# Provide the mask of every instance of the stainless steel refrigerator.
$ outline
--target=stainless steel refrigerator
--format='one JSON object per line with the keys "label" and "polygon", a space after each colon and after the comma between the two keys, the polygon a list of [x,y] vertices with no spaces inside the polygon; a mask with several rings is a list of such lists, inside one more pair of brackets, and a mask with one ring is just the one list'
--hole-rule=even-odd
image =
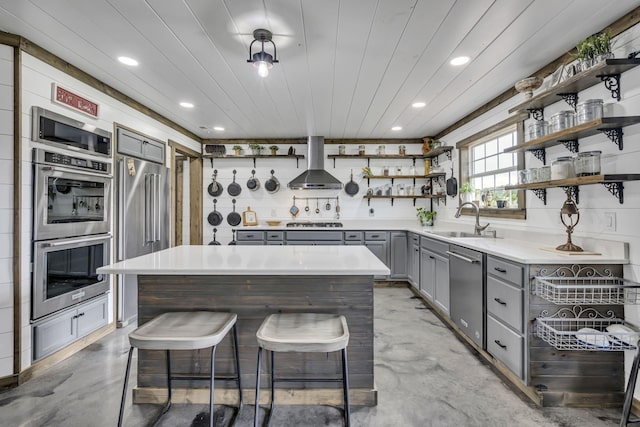
{"label": "stainless steel refrigerator", "polygon": [[[130,157],[118,156],[116,160],[117,171],[116,175],[117,201],[117,222],[118,232],[117,261],[121,261],[161,250],[169,247],[170,220],[170,193],[169,170],[163,165]],[[118,280],[117,327],[123,327],[137,320],[138,311],[137,296],[137,277],[133,275],[119,275]]]}

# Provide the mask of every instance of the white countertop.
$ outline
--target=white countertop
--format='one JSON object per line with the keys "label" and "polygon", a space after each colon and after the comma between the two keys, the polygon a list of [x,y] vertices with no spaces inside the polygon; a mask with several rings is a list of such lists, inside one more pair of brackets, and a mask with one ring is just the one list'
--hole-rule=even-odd
{"label": "white countertop", "polygon": [[387,275],[391,272],[377,257],[364,246],[203,246],[178,246],[98,268],[97,273],[173,275]]}

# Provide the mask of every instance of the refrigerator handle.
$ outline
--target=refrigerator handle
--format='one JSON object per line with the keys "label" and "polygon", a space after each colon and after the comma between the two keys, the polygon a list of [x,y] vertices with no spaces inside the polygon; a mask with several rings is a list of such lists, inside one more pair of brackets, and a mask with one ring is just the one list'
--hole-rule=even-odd
{"label": "refrigerator handle", "polygon": [[118,207],[118,237],[117,235],[118,246],[117,261],[122,261],[125,255],[124,252],[125,238],[126,234],[124,216],[125,197],[124,190],[124,185],[126,176],[125,173],[124,157],[118,160],[117,168],[118,167]]}
{"label": "refrigerator handle", "polygon": [[156,202],[155,207],[155,222],[156,226],[155,228],[156,232],[154,238],[155,236],[155,242],[159,242],[161,239],[161,206],[162,200],[160,180],[161,178],[160,174],[155,174],[155,198]]}
{"label": "refrigerator handle", "polygon": [[152,233],[151,229],[153,216],[151,180],[152,178],[151,174],[145,174],[145,178],[144,215],[144,244],[152,243]]}

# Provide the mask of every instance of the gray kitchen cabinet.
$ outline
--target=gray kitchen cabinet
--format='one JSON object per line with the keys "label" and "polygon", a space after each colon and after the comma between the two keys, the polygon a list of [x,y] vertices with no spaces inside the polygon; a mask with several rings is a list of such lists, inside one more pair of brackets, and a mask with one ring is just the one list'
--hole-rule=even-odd
{"label": "gray kitchen cabinet", "polygon": [[443,242],[425,237],[420,237],[419,285],[420,291],[442,311],[448,316],[450,309],[449,262],[447,252],[449,245]]}
{"label": "gray kitchen cabinet", "polygon": [[135,132],[133,132],[123,128],[117,128],[117,151],[121,154],[134,156],[142,159],[164,164],[165,162],[165,146],[162,142],[153,140]]}
{"label": "gray kitchen cabinet", "polygon": [[420,272],[420,249],[419,242],[420,236],[414,233],[408,233],[407,264],[407,278],[409,283],[415,288],[419,288]]}
{"label": "gray kitchen cabinet", "polygon": [[[365,237],[365,246],[375,255],[388,267],[390,268],[390,262],[389,258],[390,254],[389,248],[390,248],[388,236],[389,236],[389,232],[385,231],[365,231],[364,235]],[[375,279],[383,280],[387,279],[387,276],[374,276]]]}
{"label": "gray kitchen cabinet", "polygon": [[33,326],[34,344],[33,355],[35,361],[58,350],[85,336],[103,326],[107,324],[108,318],[108,299],[106,295],[102,295],[72,308],[61,312],[36,323]]}
{"label": "gray kitchen cabinet", "polygon": [[266,232],[266,245],[284,245],[284,232],[282,231],[270,231]]}
{"label": "gray kitchen cabinet", "polygon": [[449,261],[448,257],[437,254],[435,254],[435,286],[434,303],[445,313],[449,316],[450,306],[450,295],[449,272]]}
{"label": "gray kitchen cabinet", "polygon": [[258,231],[238,230],[236,234],[237,245],[265,245],[265,236],[263,231]]}
{"label": "gray kitchen cabinet", "polygon": [[420,247],[420,273],[419,288],[420,292],[426,296],[428,300],[433,302],[435,290],[435,257],[433,253],[427,249]]}
{"label": "gray kitchen cabinet", "polygon": [[398,232],[394,231],[390,233],[391,242],[390,253],[390,271],[391,269],[390,278],[393,279],[406,279],[408,275],[407,270],[408,270],[407,261],[407,232]]}

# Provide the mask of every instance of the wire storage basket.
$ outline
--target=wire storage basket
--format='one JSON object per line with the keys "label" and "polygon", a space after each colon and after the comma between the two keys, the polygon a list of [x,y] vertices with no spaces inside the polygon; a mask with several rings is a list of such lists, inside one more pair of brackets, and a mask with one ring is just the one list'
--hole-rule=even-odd
{"label": "wire storage basket", "polygon": [[541,317],[536,318],[534,333],[541,339],[559,350],[619,351],[636,349],[637,344],[640,334],[636,328],[615,317],[613,311],[608,311],[605,317],[592,308],[583,309],[577,305],[571,309],[563,308],[551,316],[546,310],[541,313]]}
{"label": "wire storage basket", "polygon": [[534,294],[548,301],[558,304],[579,304],[602,305],[640,304],[640,284],[622,278],[612,277],[602,277],[589,276],[585,277],[535,277]]}

